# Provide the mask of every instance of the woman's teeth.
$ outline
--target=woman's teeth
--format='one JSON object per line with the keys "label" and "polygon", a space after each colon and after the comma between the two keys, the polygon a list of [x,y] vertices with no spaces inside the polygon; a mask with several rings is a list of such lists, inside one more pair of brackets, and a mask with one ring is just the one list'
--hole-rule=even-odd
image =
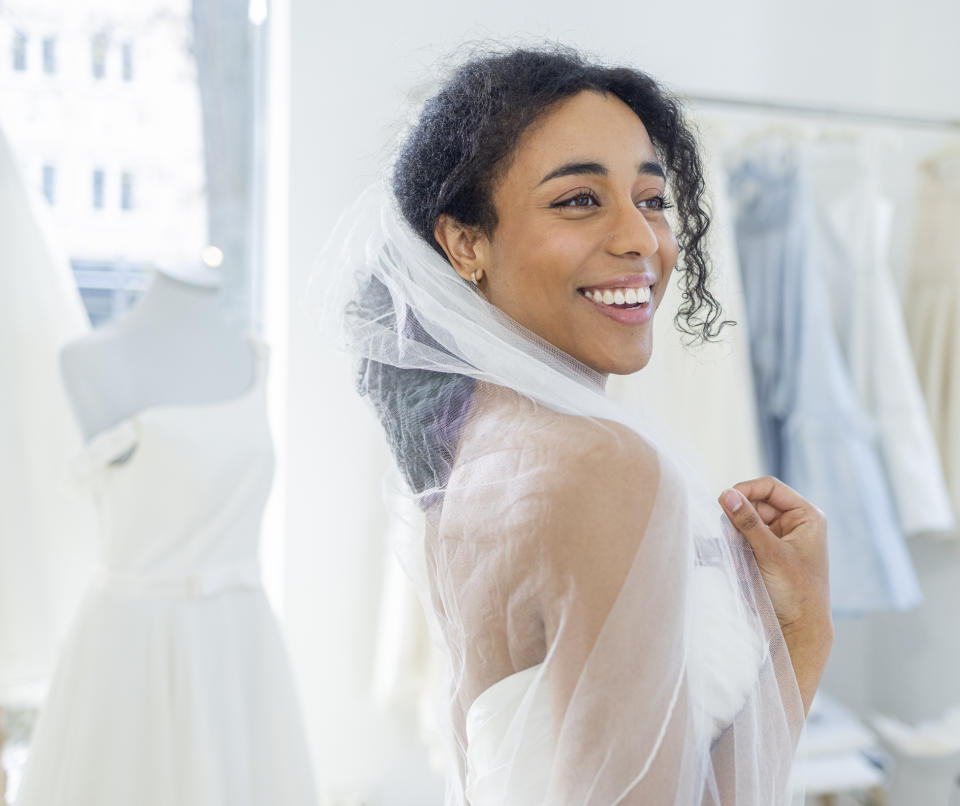
{"label": "woman's teeth", "polygon": [[641,287],[639,288],[625,288],[583,289],[584,295],[591,300],[608,305],[627,305],[642,304],[648,302],[650,298],[650,287]]}

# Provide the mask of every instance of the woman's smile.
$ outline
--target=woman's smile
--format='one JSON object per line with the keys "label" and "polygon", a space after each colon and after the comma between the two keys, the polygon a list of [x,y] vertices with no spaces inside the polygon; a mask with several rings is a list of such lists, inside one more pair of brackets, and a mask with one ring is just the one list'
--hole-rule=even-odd
{"label": "woman's smile", "polygon": [[642,324],[652,319],[653,305],[653,288],[648,286],[637,289],[630,287],[607,288],[602,290],[578,289],[578,293],[599,313],[623,324],[632,325]]}

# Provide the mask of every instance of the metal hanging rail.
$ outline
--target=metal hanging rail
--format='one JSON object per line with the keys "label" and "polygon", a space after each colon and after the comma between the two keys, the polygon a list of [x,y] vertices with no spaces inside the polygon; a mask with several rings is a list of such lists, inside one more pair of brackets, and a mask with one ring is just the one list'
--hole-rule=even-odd
{"label": "metal hanging rail", "polygon": [[960,132],[960,117],[955,119],[893,114],[891,113],[805,105],[766,100],[755,100],[723,96],[683,93],[678,93],[681,99],[694,105],[717,106],[747,110],[764,111],[805,115],[815,115],[824,117],[885,125],[912,126],[947,130]]}

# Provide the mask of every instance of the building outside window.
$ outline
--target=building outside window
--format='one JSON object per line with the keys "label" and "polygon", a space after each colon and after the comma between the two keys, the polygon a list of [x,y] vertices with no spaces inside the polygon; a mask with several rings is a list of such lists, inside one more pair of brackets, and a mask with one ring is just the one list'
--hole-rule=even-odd
{"label": "building outside window", "polygon": [[22,31],[15,31],[12,44],[12,62],[13,70],[18,71],[25,71],[27,68],[27,47],[28,41],[26,33]]}
{"label": "building outside window", "polygon": [[125,42],[122,46],[122,77],[124,81],[131,81],[133,78],[133,57],[132,42]]}
{"label": "building outside window", "polygon": [[42,57],[44,74],[55,74],[57,69],[56,56],[56,39],[53,37],[45,37],[42,43]]}
{"label": "building outside window", "polygon": [[121,207],[124,211],[133,209],[133,178],[130,172],[126,171],[121,174]]}
{"label": "building outside window", "polygon": [[42,192],[47,201],[50,205],[54,205],[56,197],[56,169],[53,164],[47,163],[42,166]]}
{"label": "building outside window", "polygon": [[104,205],[104,195],[105,175],[103,169],[98,168],[93,170],[92,179],[92,205],[94,209],[103,209]]}
{"label": "building outside window", "polygon": [[106,71],[107,35],[102,32],[98,32],[92,37],[91,44],[91,64],[92,74],[95,79],[101,79],[105,77]]}

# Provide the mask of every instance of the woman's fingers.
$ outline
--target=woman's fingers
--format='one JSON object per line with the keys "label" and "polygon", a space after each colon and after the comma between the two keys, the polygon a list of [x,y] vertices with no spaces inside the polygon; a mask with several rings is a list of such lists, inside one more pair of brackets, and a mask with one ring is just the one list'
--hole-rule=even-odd
{"label": "woman's fingers", "polygon": [[751,502],[764,522],[769,526],[774,521],[778,519],[783,514],[781,510],[763,501],[755,501]]}
{"label": "woman's fingers", "polygon": [[718,499],[727,515],[737,530],[742,533],[750,544],[760,566],[776,561],[782,548],[778,537],[771,530],[751,503],[739,490],[739,484],[733,489],[725,490]]}
{"label": "woman's fingers", "polygon": [[733,487],[743,493],[750,500],[756,502],[762,501],[783,512],[793,509],[809,507],[809,503],[792,488],[774,476],[768,475],[759,478],[737,483]]}

